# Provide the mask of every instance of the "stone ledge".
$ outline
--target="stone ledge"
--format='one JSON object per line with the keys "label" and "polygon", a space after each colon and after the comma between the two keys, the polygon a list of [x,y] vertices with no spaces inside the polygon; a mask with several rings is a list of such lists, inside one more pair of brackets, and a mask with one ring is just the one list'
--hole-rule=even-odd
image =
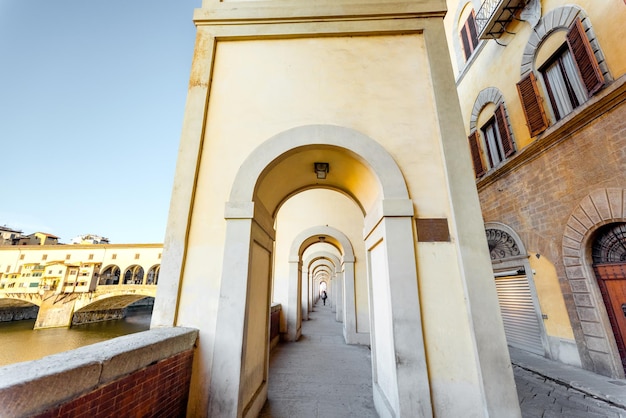
{"label": "stone ledge", "polygon": [[6,416],[29,416],[93,390],[99,386],[122,377],[156,362],[193,348],[198,336],[198,330],[191,328],[174,327],[176,328],[158,328],[124,336],[46,357],[39,360],[14,364],[0,368],[0,404]]}

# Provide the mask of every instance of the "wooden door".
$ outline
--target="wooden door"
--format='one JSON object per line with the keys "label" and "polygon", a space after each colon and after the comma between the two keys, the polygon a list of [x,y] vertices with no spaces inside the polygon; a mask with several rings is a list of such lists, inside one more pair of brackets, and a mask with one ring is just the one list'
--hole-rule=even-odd
{"label": "wooden door", "polygon": [[599,285],[616,341],[623,366],[626,372],[626,263],[614,263],[610,264],[594,265]]}

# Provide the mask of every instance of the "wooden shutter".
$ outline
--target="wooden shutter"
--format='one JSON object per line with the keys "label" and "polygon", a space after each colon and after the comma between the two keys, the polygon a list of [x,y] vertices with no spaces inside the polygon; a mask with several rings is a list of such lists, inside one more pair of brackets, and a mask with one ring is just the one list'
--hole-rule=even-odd
{"label": "wooden shutter", "polygon": [[479,139],[478,132],[474,131],[468,138],[474,168],[475,172],[477,178],[486,172],[486,170],[484,166],[481,158],[480,149],[478,143]]}
{"label": "wooden shutter", "polygon": [[534,137],[546,129],[549,123],[543,108],[539,94],[534,73],[531,72],[529,75],[517,83],[517,88],[527,122],[531,137]]}
{"label": "wooden shutter", "polygon": [[576,19],[569,28],[566,38],[570,51],[576,63],[582,80],[585,85],[590,96],[599,90],[604,84],[604,78],[597,62],[591,46],[581,22],[580,19]]}
{"label": "wooden shutter", "polygon": [[500,136],[505,157],[508,157],[514,153],[515,151],[513,142],[506,117],[506,113],[504,108],[504,104],[500,104],[496,110],[495,115],[496,121]]}
{"label": "wooden shutter", "polygon": [[472,51],[475,50],[478,44],[477,27],[476,27],[474,11],[472,11],[472,12],[469,16],[466,24],[468,28],[472,45]]}
{"label": "wooden shutter", "polygon": [[468,34],[466,25],[465,24],[462,28],[460,33],[463,45],[464,53],[466,61],[471,55],[472,51],[469,38],[469,34]]}
{"label": "wooden shutter", "polygon": [[468,17],[461,30],[460,35],[462,40],[464,51],[465,59],[468,60],[472,53],[476,49],[478,42],[476,22],[475,24],[474,10]]}

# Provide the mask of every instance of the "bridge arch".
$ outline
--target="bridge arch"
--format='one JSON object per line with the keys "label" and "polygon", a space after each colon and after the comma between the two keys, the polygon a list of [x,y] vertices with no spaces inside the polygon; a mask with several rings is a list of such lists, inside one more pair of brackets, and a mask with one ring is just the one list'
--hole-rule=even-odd
{"label": "bridge arch", "polygon": [[97,290],[88,294],[77,294],[74,306],[74,312],[78,312],[104,310],[123,309],[133,303],[148,297],[154,298],[156,294],[155,286],[137,285],[118,285],[116,286],[108,286]]}

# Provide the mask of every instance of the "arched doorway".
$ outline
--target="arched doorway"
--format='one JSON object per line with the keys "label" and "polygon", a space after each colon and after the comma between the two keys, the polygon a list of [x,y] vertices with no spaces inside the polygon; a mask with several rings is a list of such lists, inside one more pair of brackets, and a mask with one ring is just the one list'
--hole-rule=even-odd
{"label": "arched doorway", "polygon": [[593,267],[615,340],[624,370],[626,371],[626,223],[612,223],[602,227],[597,231],[592,246],[592,253]]}
{"label": "arched doorway", "polygon": [[582,340],[579,344],[583,366],[587,369],[609,377],[623,378],[625,374],[619,351],[607,313],[594,267],[595,262],[592,257],[592,249],[600,231],[607,225],[613,225],[626,222],[623,216],[623,204],[626,194],[626,189],[614,188],[600,188],[593,191],[583,198],[571,212],[564,231],[562,244],[563,260],[566,275],[574,295],[573,302],[576,309],[584,314],[578,316],[582,334]]}

